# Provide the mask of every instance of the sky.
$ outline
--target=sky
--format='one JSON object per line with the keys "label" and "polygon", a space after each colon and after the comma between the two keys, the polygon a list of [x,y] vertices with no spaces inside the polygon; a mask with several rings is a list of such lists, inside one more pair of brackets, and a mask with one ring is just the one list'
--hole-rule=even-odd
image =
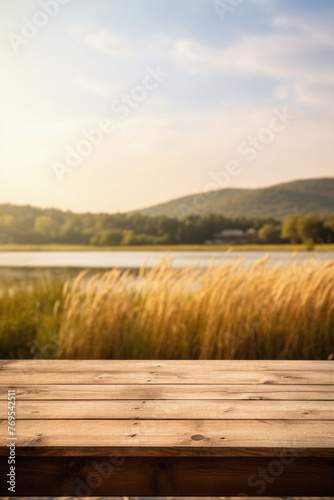
{"label": "sky", "polygon": [[333,141],[334,119],[334,1],[328,0],[159,0],[0,0],[0,62],[0,203],[26,204],[83,212],[122,212],[146,207],[185,195],[227,187],[261,187],[302,178],[334,177]]}

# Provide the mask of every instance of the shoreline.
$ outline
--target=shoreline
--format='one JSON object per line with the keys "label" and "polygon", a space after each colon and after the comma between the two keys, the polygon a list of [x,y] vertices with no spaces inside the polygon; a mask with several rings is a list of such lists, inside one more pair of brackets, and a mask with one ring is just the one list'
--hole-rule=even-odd
{"label": "shoreline", "polygon": [[100,246],[102,247],[87,245],[64,245],[60,244],[44,245],[29,245],[7,244],[5,245],[0,245],[0,252],[111,252],[146,252],[144,251],[163,252],[175,251],[184,252],[190,251],[209,252],[222,252],[233,251],[248,252],[252,251],[257,252],[264,252],[279,251],[290,252],[309,251],[311,254],[313,251],[330,252],[334,252],[334,244],[322,245],[314,245],[314,249],[309,249],[303,244],[262,245],[258,244],[250,245],[238,245],[230,246],[226,245],[222,246],[218,245],[162,245],[134,246]]}

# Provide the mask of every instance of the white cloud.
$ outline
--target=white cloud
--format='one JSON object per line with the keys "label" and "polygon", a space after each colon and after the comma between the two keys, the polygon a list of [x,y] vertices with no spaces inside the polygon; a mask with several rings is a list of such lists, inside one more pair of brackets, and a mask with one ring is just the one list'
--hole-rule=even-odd
{"label": "white cloud", "polygon": [[115,85],[106,84],[105,82],[84,77],[78,77],[74,79],[73,78],[72,82],[74,86],[83,90],[86,92],[96,95],[100,97],[109,98],[113,97],[119,89],[115,87]]}
{"label": "white cloud", "polygon": [[294,89],[295,95],[300,103],[320,106],[326,108],[327,111],[334,111],[334,85],[331,85],[319,83],[295,83]]}
{"label": "white cloud", "polygon": [[291,95],[291,92],[289,87],[280,85],[276,89],[276,93],[275,91],[276,98],[282,101],[286,101],[290,99]]}
{"label": "white cloud", "polygon": [[[265,36],[250,36],[243,41],[223,50],[216,50],[190,39],[178,40],[175,45],[174,56],[179,64],[185,64],[188,69],[199,72],[207,71],[211,69],[220,72],[231,72],[257,74],[289,79],[300,78],[306,78],[317,81],[325,81],[334,83],[334,70],[325,64],[314,67],[315,61],[314,54],[315,46],[312,39],[296,35],[276,34],[272,34]],[[311,47],[313,54],[308,54]]]}
{"label": "white cloud", "polygon": [[255,5],[259,5],[262,7],[270,7],[271,9],[277,4],[277,0],[250,0],[250,3],[257,4]]}
{"label": "white cloud", "polygon": [[332,50],[334,42],[334,36],[325,22],[322,26],[311,24],[301,19],[295,19],[284,17],[274,19],[273,24],[276,29],[268,34],[246,36],[243,40],[224,49],[218,49],[207,46],[192,39],[181,39],[176,41],[173,54],[176,63],[190,74],[201,73],[210,73],[242,75],[246,74],[253,75],[268,76],[279,80],[276,90],[276,97],[281,100],[292,98],[302,104],[323,104],[333,100],[334,72]]}
{"label": "white cloud", "polygon": [[324,22],[320,28],[319,25],[314,23],[310,23],[302,19],[287,17],[289,16],[281,16],[274,19],[272,23],[273,27],[278,27],[285,31],[294,29],[298,31],[308,38],[311,38],[313,43],[327,45],[333,44],[334,40],[332,29],[328,27]]}
{"label": "white cloud", "polygon": [[85,36],[84,40],[84,44],[95,50],[112,56],[117,58],[134,57],[135,53],[133,49],[129,45],[128,41],[118,36],[113,35],[108,31],[103,29],[93,33],[89,34]]}

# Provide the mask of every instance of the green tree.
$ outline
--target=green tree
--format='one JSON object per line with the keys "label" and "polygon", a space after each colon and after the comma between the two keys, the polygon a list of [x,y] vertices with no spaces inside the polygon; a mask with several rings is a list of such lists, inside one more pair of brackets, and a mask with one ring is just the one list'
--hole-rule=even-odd
{"label": "green tree", "polygon": [[34,228],[34,232],[40,235],[47,240],[51,241],[56,239],[58,235],[59,231],[59,224],[52,218],[48,216],[38,216],[35,221]]}
{"label": "green tree", "polygon": [[123,238],[123,231],[119,230],[102,230],[94,235],[90,240],[91,244],[95,245],[108,246],[119,246]]}
{"label": "green tree", "polygon": [[292,215],[287,217],[283,220],[282,227],[282,232],[281,234],[282,238],[288,238],[292,244],[294,244],[298,243],[299,239],[299,234],[298,225],[300,217],[299,215]]}
{"label": "green tree", "polygon": [[260,240],[266,243],[268,243],[275,244],[280,242],[280,238],[281,230],[280,226],[272,224],[265,224],[259,231],[259,236]]}
{"label": "green tree", "polygon": [[0,244],[10,242],[12,239],[13,232],[15,219],[13,215],[5,214],[4,215],[0,215]]}
{"label": "green tree", "polygon": [[310,214],[303,217],[300,217],[297,224],[299,237],[301,238],[303,242],[308,242],[312,241],[314,243],[316,239],[320,239],[322,235],[324,229],[323,220],[319,217],[313,214]]}

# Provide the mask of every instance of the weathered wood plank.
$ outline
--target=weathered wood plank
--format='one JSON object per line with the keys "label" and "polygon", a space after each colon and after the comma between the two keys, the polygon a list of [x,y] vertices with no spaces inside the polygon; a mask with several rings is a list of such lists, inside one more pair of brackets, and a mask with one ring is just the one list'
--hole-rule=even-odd
{"label": "weathered wood plank", "polygon": [[[18,420],[16,429],[17,441],[17,453],[21,452],[33,454],[38,453],[73,456],[77,454],[95,455],[105,449],[104,454],[115,453],[115,449],[122,449],[124,455],[135,456],[148,455],[155,456],[179,456],[184,454],[196,456],[208,455],[213,456],[273,456],[281,449],[297,450],[305,456],[333,456],[334,442],[334,430],[333,421],[269,420],[120,420]],[[0,444],[7,443],[7,421],[3,420],[0,424]],[[6,445],[2,444],[0,448],[0,455],[7,455],[8,451]]]}
{"label": "weathered wood plank", "polygon": [[296,370],[301,371],[313,370],[317,371],[322,370],[334,370],[334,361],[322,360],[255,360],[160,360],[49,360],[0,360],[0,371],[4,370],[23,371],[27,370],[48,371],[54,371],[58,370],[71,372],[76,370],[101,371],[113,369],[114,371],[133,372],[134,368],[138,371],[154,371],[159,368],[167,373],[185,369],[195,372],[201,369],[210,370],[228,371],[232,370],[243,371],[260,371],[275,370],[292,371]]}
{"label": "weathered wood plank", "polygon": [[[76,458],[18,457],[17,462],[19,471],[15,496],[69,496],[78,497],[101,496],[235,496],[242,495],[246,497],[265,496],[333,496],[334,486],[333,459],[311,459],[289,456],[261,458],[196,458],[176,457],[172,459],[149,458],[126,458],[122,461],[106,456],[92,460],[88,458]],[[5,478],[8,465],[5,457],[0,457],[0,475]],[[0,484],[0,495],[9,496],[4,481]],[[262,477],[259,471],[263,471]]]}
{"label": "weathered wood plank", "polygon": [[328,370],[320,370],[304,371],[296,370],[292,372],[287,371],[226,371],[218,369],[204,370],[198,369],[194,371],[182,368],[166,372],[157,369],[156,371],[138,370],[134,366],[133,371],[112,370],[90,371],[88,369],[80,371],[42,371],[32,370],[15,372],[4,370],[1,374],[1,384],[10,386],[31,384],[35,385],[40,383],[53,385],[66,384],[144,384],[175,384],[179,383],[186,384],[238,384],[251,385],[255,384],[280,385],[334,385],[334,371]]}
{"label": "weathered wood plank", "polygon": [[[113,385],[109,384],[101,385],[78,385],[39,385],[15,385],[17,400],[92,400],[138,400],[170,399],[183,400],[188,399],[207,400],[211,399],[232,400],[313,400],[334,401],[334,387],[330,385],[317,385],[312,388],[308,385],[239,385],[235,384],[231,385],[219,384],[214,385],[176,384],[151,384],[147,386],[143,384],[121,385]],[[0,400],[7,400],[9,385],[0,385]]]}
{"label": "weathered wood plank", "polygon": [[[8,387],[15,388],[17,400],[16,415],[17,495],[49,496],[142,495],[148,496],[197,495],[223,496],[228,495],[328,495],[334,492],[334,362],[322,361],[80,361],[65,360],[54,361],[0,361],[0,472],[8,467],[6,404]],[[121,467],[106,468],[106,460],[110,461],[110,454],[126,458]],[[267,475],[260,477],[261,470]]]}
{"label": "weathered wood plank", "polygon": [[[16,420],[21,419],[39,420],[44,419],[52,420],[103,419],[144,419],[148,420],[157,419],[188,420],[255,420],[259,419],[274,420],[325,420],[334,420],[334,401],[236,401],[206,400],[204,405],[202,400],[123,400],[105,401],[101,400],[91,401],[84,400],[70,401],[18,401],[16,409]],[[7,407],[3,404],[0,408],[0,419],[7,419]]]}

